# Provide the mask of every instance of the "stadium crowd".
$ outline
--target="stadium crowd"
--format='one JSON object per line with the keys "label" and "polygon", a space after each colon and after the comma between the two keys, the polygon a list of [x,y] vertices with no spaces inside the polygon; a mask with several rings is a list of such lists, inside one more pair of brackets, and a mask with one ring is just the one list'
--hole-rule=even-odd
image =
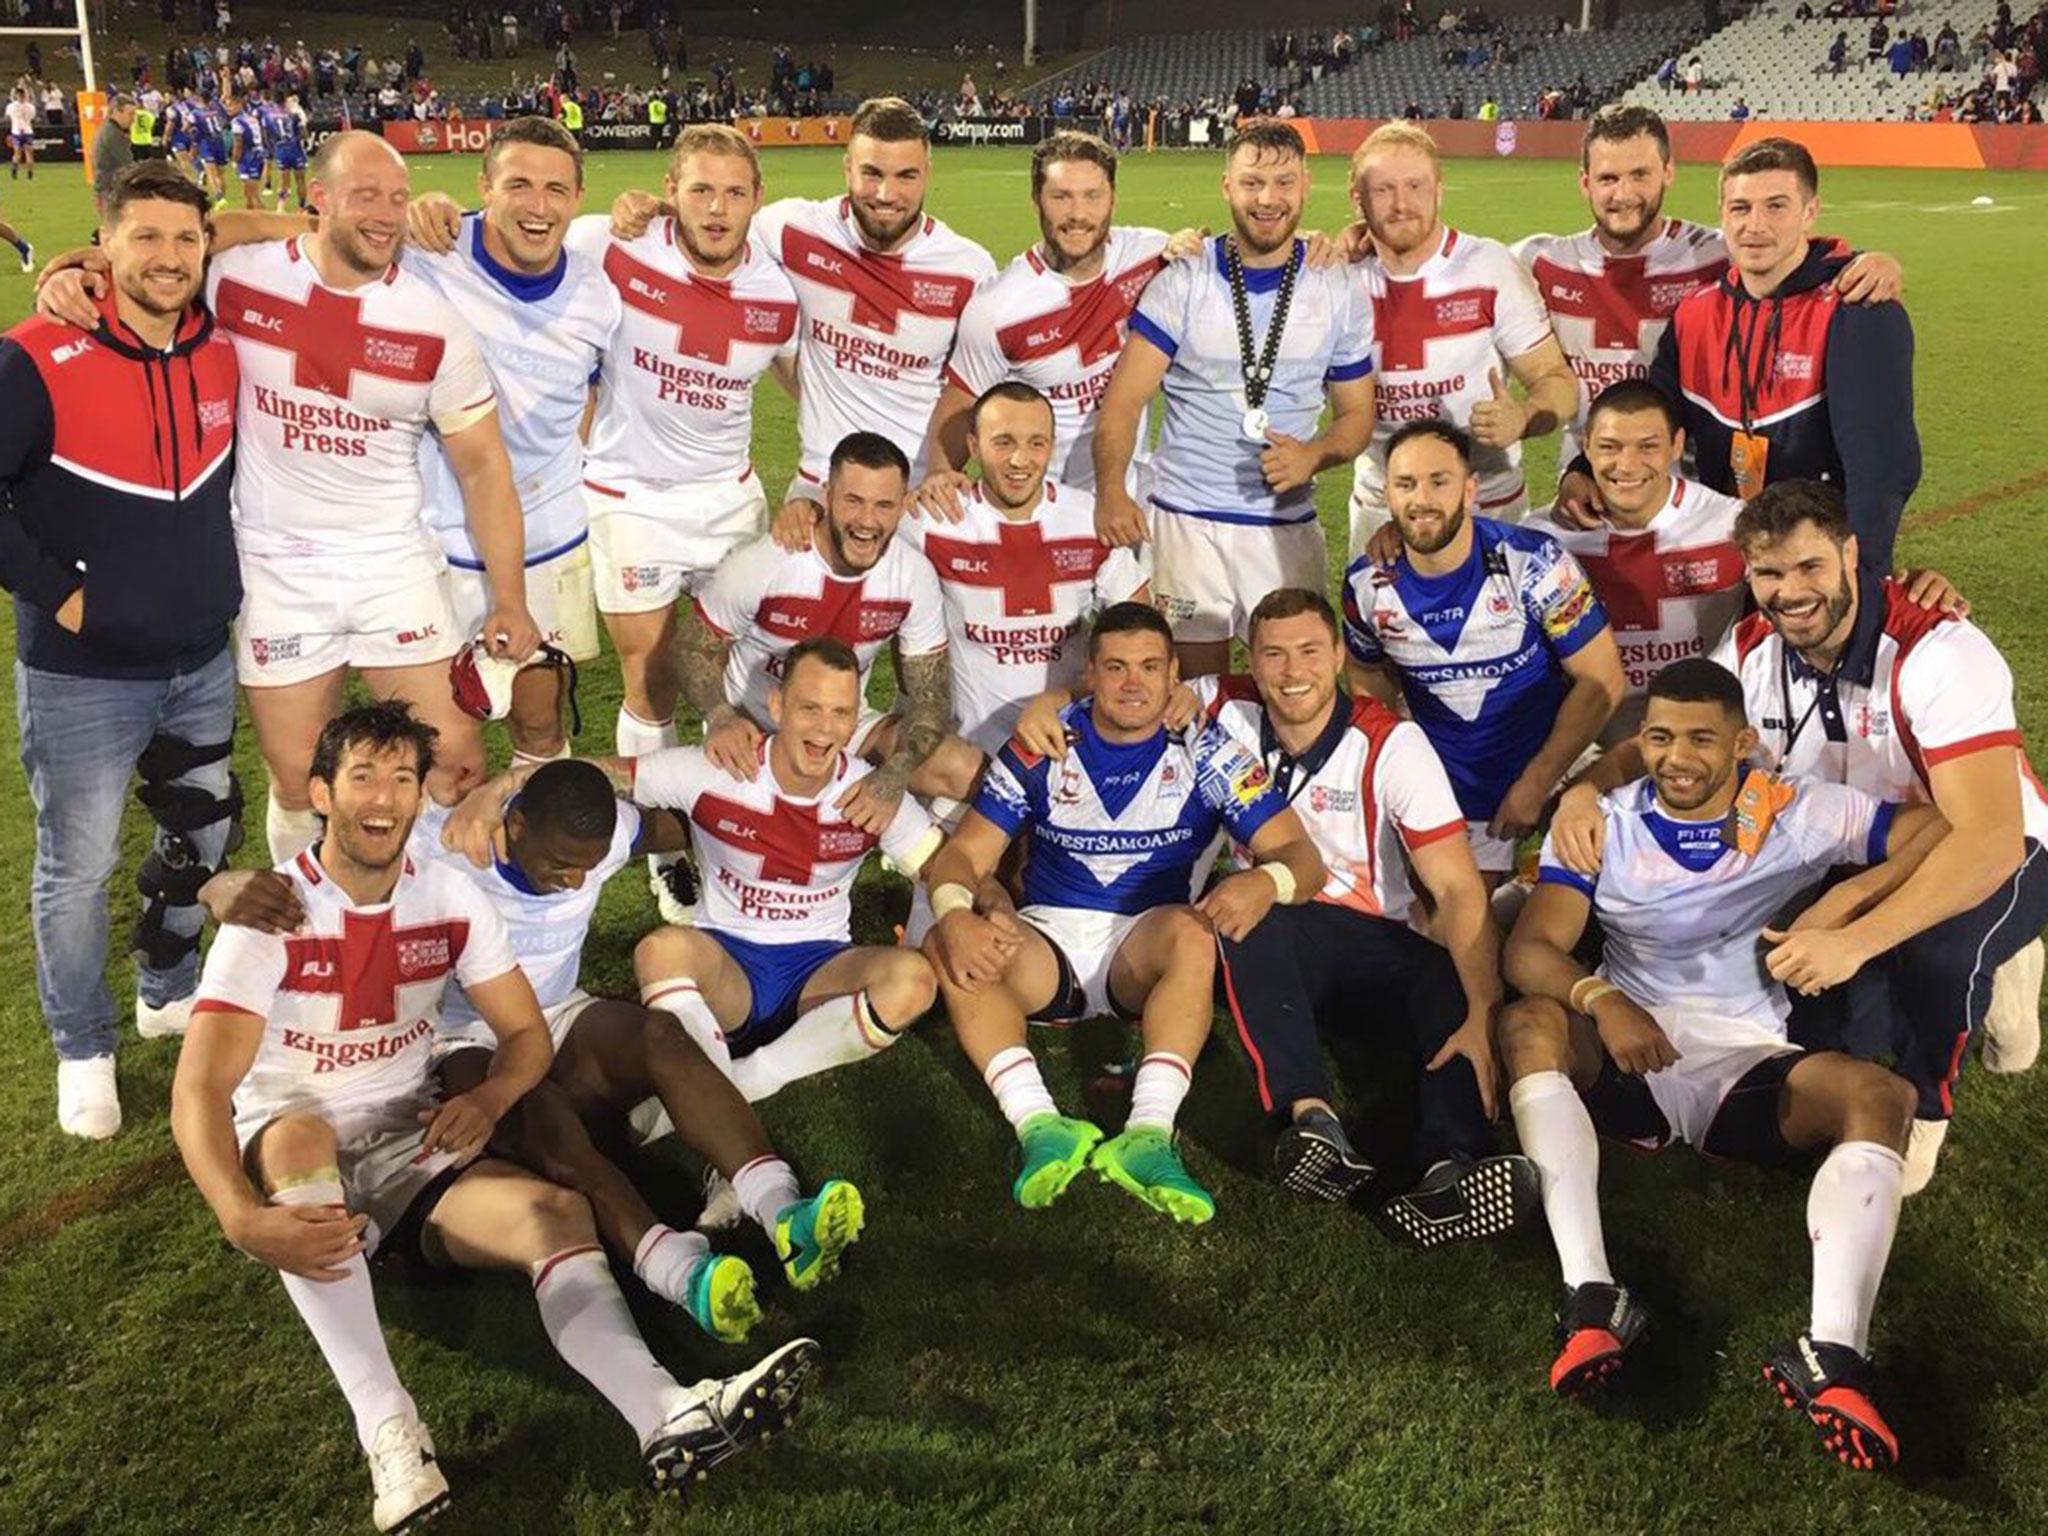
{"label": "stadium crowd", "polygon": [[[413,192],[402,155],[364,130],[306,142],[262,95],[321,80],[321,54],[210,53],[229,126],[180,108],[155,159],[109,178],[98,245],[55,260],[0,350],[0,580],[15,598],[21,753],[37,827],[30,907],[62,1129],[95,1140],[120,1133],[120,1029],[183,1039],[169,1113],[185,1166],[231,1243],[277,1272],[348,1402],[385,1531],[446,1505],[447,1473],[382,1340],[369,1258],[526,1274],[549,1342],[626,1421],[653,1487],[673,1491],[790,1422],[824,1351],[803,1338],[721,1381],[679,1384],[644,1345],[611,1265],[732,1344],[761,1318],[752,1268],[714,1243],[728,1225],[758,1225],[788,1286],[833,1284],[866,1216],[852,1177],[801,1185],[759,1108],[791,1082],[869,1062],[913,1029],[948,1030],[1015,1137],[1014,1203],[1038,1212],[1089,1175],[1175,1224],[1219,1218],[1176,1122],[1218,1019],[1247,1054],[1279,1184],[1307,1198],[1363,1203],[1391,1239],[1419,1249],[1547,1226],[1561,1271],[1549,1386],[1582,1398],[1637,1364],[1655,1300],[1616,1274],[1600,1226],[1599,1135],[1806,1175],[1812,1306],[1763,1373],[1843,1464],[1888,1469],[1901,1453],[1868,1340],[1904,1197],[1934,1179],[1974,1042],[1991,1071],[2032,1065],[2048,899],[2048,801],[2025,758],[2006,661],[1938,572],[1897,569],[1893,544],[1922,470],[1899,264],[1816,230],[1821,168],[1792,140],[1752,141],[1719,169],[1716,227],[1662,212],[1675,172],[1665,123],[1640,106],[1595,115],[1583,140],[1584,229],[1499,243],[1453,226],[1436,143],[1414,121],[1383,125],[1350,159],[1351,224],[1304,231],[1309,162],[1295,126],[1240,99],[1209,235],[1120,223],[1112,142],[1055,132],[1019,176],[1041,237],[1005,264],[940,219],[925,110],[879,97],[853,114],[842,195],[766,200],[758,152],[729,122],[684,126],[659,184],[586,213],[570,18],[556,7],[555,71],[481,156],[481,208]],[[1370,1167],[1341,1120],[1317,1026],[1396,1039],[1418,1130],[1400,1166]],[[1032,1027],[1106,1015],[1136,1035],[1121,1126],[1067,1111],[1041,1076]],[[701,1226],[668,1226],[605,1148],[674,1134],[707,1169]],[[155,836],[141,867],[135,998],[109,991],[107,902],[130,784]],[[586,992],[580,962],[603,887],[642,878],[630,997]],[[571,755],[576,669],[611,648],[624,686],[610,754]],[[874,852],[912,889],[900,943],[855,943],[856,878]],[[771,496],[754,467],[758,388],[794,396],[798,470]],[[432,103],[423,49],[398,60],[335,59],[335,79]],[[1347,561],[1332,573],[1313,495],[1324,474],[1349,479]],[[239,701],[267,771],[260,797],[229,770]],[[1523,444],[1562,438],[1559,483],[1528,484]],[[252,188],[300,176],[299,208],[263,211]],[[1438,19],[1444,38],[1492,35],[1478,8]],[[231,864],[258,798],[266,854]],[[866,685],[888,649],[897,696],[877,710]],[[485,732],[504,732],[512,766],[487,776]],[[231,167],[249,206],[214,211]]]}

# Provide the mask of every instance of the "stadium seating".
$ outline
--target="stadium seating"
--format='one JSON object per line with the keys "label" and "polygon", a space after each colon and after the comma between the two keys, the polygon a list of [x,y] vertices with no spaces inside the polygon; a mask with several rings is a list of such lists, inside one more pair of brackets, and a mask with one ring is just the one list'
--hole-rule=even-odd
{"label": "stadium seating", "polygon": [[[1952,22],[1963,44],[1963,64],[1959,72],[1894,75],[1886,60],[1866,60],[1872,17],[1795,19],[1797,0],[1770,0],[1692,49],[1680,63],[1680,75],[1693,53],[1701,59],[1706,83],[1700,91],[1666,90],[1648,76],[1628,90],[1626,99],[1653,107],[1670,120],[1725,120],[1739,96],[1757,119],[1845,121],[1901,119],[1917,109],[1937,86],[1952,92],[1978,81],[1984,67],[1969,54],[1969,39],[1993,18],[1997,0],[1948,0],[1910,5],[1889,23],[1893,32],[1923,30],[1932,41],[1944,21]],[[1848,32],[1848,66],[1840,75],[1830,73],[1825,60],[1837,31]]]}

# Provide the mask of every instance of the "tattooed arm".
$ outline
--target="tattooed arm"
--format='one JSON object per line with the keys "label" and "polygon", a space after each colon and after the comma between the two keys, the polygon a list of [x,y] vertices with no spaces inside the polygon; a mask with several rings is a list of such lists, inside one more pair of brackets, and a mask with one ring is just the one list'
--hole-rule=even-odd
{"label": "tattooed arm", "polygon": [[724,680],[731,639],[718,633],[693,601],[680,607],[674,653],[684,699],[704,723],[704,749],[713,764],[738,778],[752,781],[763,736],[759,727],[725,699]]}
{"label": "tattooed arm", "polygon": [[838,807],[847,819],[878,835],[894,815],[915,773],[945,737],[950,720],[951,680],[949,651],[944,648],[897,658],[900,720],[889,755],[875,771],[863,778],[843,795]]}

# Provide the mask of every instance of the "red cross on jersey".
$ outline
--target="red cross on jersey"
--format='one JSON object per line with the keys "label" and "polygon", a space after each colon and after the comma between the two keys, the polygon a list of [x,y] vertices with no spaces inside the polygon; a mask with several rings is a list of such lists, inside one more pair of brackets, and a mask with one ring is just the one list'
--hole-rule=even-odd
{"label": "red cross on jersey", "polygon": [[791,554],[765,534],[729,555],[696,600],[700,615],[730,643],[725,678],[726,698],[765,728],[770,719],[768,701],[788,649],[802,639],[828,634],[850,645],[861,662],[863,697],[875,656],[894,638],[907,657],[942,649],[947,644],[942,599],[931,565],[899,536],[891,539],[874,566],[858,577],[837,576],[813,547]]}
{"label": "red cross on jersey", "polygon": [[949,525],[930,519],[907,519],[897,536],[915,543],[932,563],[944,596],[955,714],[960,735],[993,755],[1010,736],[1023,703],[1051,687],[1079,685],[1084,657],[1082,622],[1103,606],[1141,594],[1148,579],[1147,565],[1131,550],[1109,548],[1095,536],[1093,497],[1048,479],[1040,501],[1024,522],[1010,520],[975,487],[959,525]]}
{"label": "red cross on jersey", "polygon": [[[1528,277],[1501,243],[1445,227],[1437,250],[1410,276],[1393,276],[1376,257],[1359,268],[1373,306],[1379,365],[1375,394],[1376,430],[1371,448],[1357,460],[1352,508],[1352,552],[1357,553],[1370,533],[1386,520],[1384,473],[1386,444],[1398,427],[1411,421],[1443,419],[1468,428],[1473,407],[1491,393],[1491,374],[1507,375],[1507,360],[1526,354],[1550,338],[1550,325]],[[1475,447],[1473,467],[1480,477],[1480,510],[1484,515],[1516,521],[1526,506],[1519,443],[1504,449]]]}
{"label": "red cross on jersey", "polygon": [[219,253],[208,267],[209,298],[219,326],[235,343],[240,372],[234,512],[238,547],[245,556],[335,557],[359,561],[439,548],[421,521],[420,438],[430,424],[460,431],[493,403],[493,389],[473,332],[452,304],[427,283],[396,266],[361,288],[344,291],[327,287],[296,240],[248,245]]}
{"label": "red cross on jersey", "polygon": [[1046,266],[1035,248],[1025,251],[967,303],[947,371],[947,380],[971,397],[1013,378],[1033,385],[1052,403],[1055,421],[1054,478],[1081,491],[1093,489],[1092,445],[1096,408],[1120,354],[1130,316],[1147,284],[1164,265],[1164,231],[1117,226],[1110,230],[1099,276],[1078,284]]}
{"label": "red cross on jersey", "polygon": [[612,239],[607,215],[590,215],[574,221],[569,243],[598,261],[621,299],[622,319],[603,362],[599,404],[585,455],[585,478],[642,502],[639,492],[737,482],[750,469],[753,387],[776,359],[795,356],[798,314],[795,290],[777,264],[751,239],[737,268],[722,280],[698,275],[676,238],[674,220],[661,219],[631,242]]}
{"label": "red cross on jersey", "polygon": [[813,483],[823,483],[832,449],[857,429],[880,431],[898,443],[920,477],[923,439],[964,308],[975,289],[995,275],[995,264],[984,249],[925,214],[903,246],[884,254],[865,245],[846,198],[819,200],[783,199],[763,209],[755,218],[754,234],[781,263],[797,294],[801,317],[798,360],[800,469]]}
{"label": "red cross on jersey", "polygon": [[1591,228],[1565,237],[1539,233],[1514,245],[1515,257],[1528,269],[1552,320],[1555,333],[1582,386],[1579,411],[1561,443],[1560,462],[1567,462],[1582,451],[1585,414],[1591,400],[1612,383],[1645,376],[1676,305],[1692,292],[1717,282],[1727,267],[1726,245],[1716,229],[1669,217],[1654,240],[1639,254],[1623,257],[1608,254]]}
{"label": "red cross on jersey", "polygon": [[1668,501],[1641,530],[1569,528],[1546,513],[1540,525],[1578,558],[1609,618],[1622,659],[1626,685],[1625,700],[1601,738],[1609,743],[1633,734],[1641,720],[1644,689],[1659,670],[1676,660],[1712,654],[1742,615],[1746,592],[1744,560],[1731,535],[1741,502],[1676,477]]}

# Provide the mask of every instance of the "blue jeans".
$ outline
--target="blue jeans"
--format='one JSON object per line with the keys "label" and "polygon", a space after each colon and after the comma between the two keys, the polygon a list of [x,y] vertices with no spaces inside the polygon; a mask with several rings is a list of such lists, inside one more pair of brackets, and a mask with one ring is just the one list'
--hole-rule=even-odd
{"label": "blue jeans", "polygon": [[[60,1059],[82,1059],[114,1052],[118,1016],[106,980],[108,945],[107,889],[118,863],[123,812],[137,760],[154,735],[168,732],[200,746],[227,741],[234,727],[235,673],[231,647],[195,671],[165,679],[96,679],[30,669],[17,660],[14,673],[20,752],[37,821],[30,897],[39,1000]],[[198,979],[196,951],[167,972],[138,966],[138,991],[153,1007],[193,994]],[[229,785],[229,762],[224,759],[190,771],[175,781],[224,797]],[[202,860],[218,865],[231,822],[222,819],[189,834]],[[164,920],[170,932],[196,936],[203,920],[200,907],[169,908]]]}

